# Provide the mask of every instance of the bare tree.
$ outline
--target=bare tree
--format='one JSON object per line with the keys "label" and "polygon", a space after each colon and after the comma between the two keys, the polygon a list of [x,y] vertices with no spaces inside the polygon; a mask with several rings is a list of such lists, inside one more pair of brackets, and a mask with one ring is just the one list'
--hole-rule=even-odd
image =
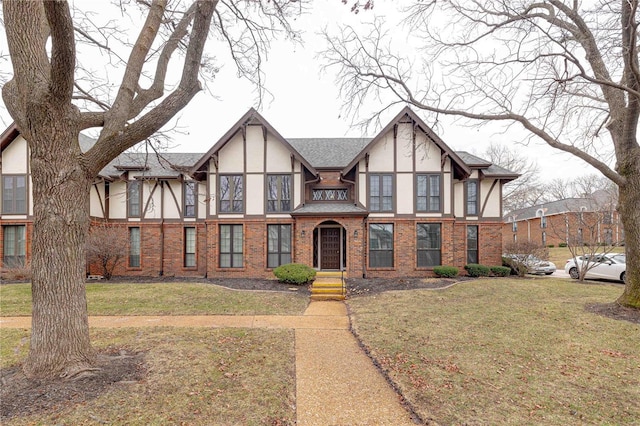
{"label": "bare tree", "polygon": [[519,241],[505,244],[503,261],[516,272],[518,276],[523,277],[528,271],[528,266],[538,260],[548,260],[549,252],[545,246],[529,241]]}
{"label": "bare tree", "polygon": [[102,274],[105,279],[110,280],[116,268],[127,255],[128,251],[128,234],[125,227],[105,224],[102,224],[92,227],[87,239],[86,246],[87,259],[89,263],[96,263],[100,266]]}
{"label": "bare tree", "polygon": [[[105,165],[125,150],[150,137],[161,128],[201,90],[200,73],[206,72],[211,63],[203,54],[206,40],[210,32],[225,43],[240,73],[260,86],[263,82],[260,65],[275,31],[290,32],[286,17],[299,11],[299,6],[287,0],[273,0],[268,2],[211,0],[182,1],[154,0],[142,2],[117,2],[123,13],[140,12],[139,33],[131,38],[113,25],[91,26],[80,11],[71,10],[67,1],[8,1],[3,3],[4,23],[13,72],[12,77],[2,88],[3,99],[21,134],[29,144],[34,216],[32,262],[33,313],[30,352],[23,366],[25,373],[32,377],[76,377],[94,369],[96,356],[90,343],[84,283],[86,256],[84,248],[89,227],[89,196],[91,183]],[[119,65],[119,73],[110,73],[107,81],[97,81],[88,73],[90,62],[101,58],[106,66]],[[99,127],[98,139],[91,149],[83,153],[78,142],[80,131]],[[81,53],[90,49],[99,50],[79,68]],[[173,80],[171,70],[178,69],[180,74]],[[106,91],[114,86],[115,92]]]}
{"label": "bare tree", "polygon": [[628,279],[623,293],[618,300],[620,304],[640,308],[640,153],[637,134],[640,111],[640,66],[638,56],[638,0],[605,0],[585,2],[556,0],[511,2],[499,0],[439,1],[433,0],[415,3],[405,9],[407,24],[415,41],[422,43],[419,60],[410,60],[391,49],[390,34],[379,19],[361,32],[353,27],[343,27],[337,36],[326,35],[327,47],[323,54],[328,66],[335,69],[347,113],[355,115],[363,105],[371,105],[370,99],[384,99],[387,93],[395,98],[384,109],[395,103],[407,103],[430,113],[436,121],[443,113],[482,123],[498,122],[526,129],[527,138],[543,141],[552,147],[573,154],[592,166],[619,187],[619,211],[625,228],[628,265]]}
{"label": "bare tree", "polygon": [[489,160],[494,164],[498,165],[506,169],[520,174],[519,178],[506,184],[503,190],[503,208],[505,213],[537,204],[542,194],[541,184],[539,180],[539,168],[536,162],[524,156],[516,149],[503,144],[491,143],[481,156]]}

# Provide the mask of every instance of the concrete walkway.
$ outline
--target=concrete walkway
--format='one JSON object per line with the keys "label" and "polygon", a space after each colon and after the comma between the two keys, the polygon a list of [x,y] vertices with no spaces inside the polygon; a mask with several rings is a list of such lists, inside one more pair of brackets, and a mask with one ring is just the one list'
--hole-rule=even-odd
{"label": "concrete walkway", "polygon": [[[297,426],[323,425],[412,425],[411,417],[399,402],[399,398],[358,344],[349,330],[349,320],[344,302],[334,301],[311,302],[302,316],[269,316],[265,315],[239,316],[222,315],[216,316],[98,316],[89,318],[90,327],[111,328],[157,326],[241,328],[290,328],[295,329]],[[0,328],[30,328],[31,317],[0,317]]]}

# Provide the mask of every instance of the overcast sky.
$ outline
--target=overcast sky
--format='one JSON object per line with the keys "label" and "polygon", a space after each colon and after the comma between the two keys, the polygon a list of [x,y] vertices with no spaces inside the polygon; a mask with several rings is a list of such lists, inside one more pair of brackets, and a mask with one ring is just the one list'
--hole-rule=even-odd
{"label": "overcast sky", "polygon": [[[391,23],[397,16],[394,12],[396,1],[377,1],[373,12],[362,12],[356,16],[341,0],[314,0],[312,12],[296,19],[295,27],[304,30],[303,37],[304,46],[295,46],[288,42],[274,42],[265,67],[266,85],[273,97],[267,96],[259,112],[285,137],[322,137],[375,136],[375,130],[364,136],[361,129],[350,125],[352,117],[342,115],[340,109],[342,103],[331,72],[321,73],[322,59],[317,57],[317,52],[323,49],[324,42],[317,32],[328,25],[330,29],[340,22],[358,26],[360,22],[373,19],[374,15],[386,16]],[[256,103],[254,88],[245,80],[238,78],[232,64],[228,63],[223,65],[215,80],[209,84],[210,93],[200,92],[178,116],[178,122],[184,134],[175,134],[171,151],[180,152],[205,152],[251,107]],[[440,123],[437,133],[451,148],[480,154],[491,141],[512,145],[524,137],[515,127],[505,133],[499,130],[468,128],[455,123],[451,118]],[[543,142],[534,142],[528,146],[516,145],[522,153],[537,160],[544,180],[560,177],[565,178],[597,171],[575,157],[547,147]],[[2,121],[6,126],[11,121],[3,105]],[[392,118],[402,107],[398,106],[390,112],[388,118]],[[402,28],[398,26],[397,37],[406,37]],[[431,124],[426,114],[416,111],[429,124]],[[2,41],[2,53],[7,51],[3,33]],[[8,64],[4,61],[1,65],[7,72]]]}

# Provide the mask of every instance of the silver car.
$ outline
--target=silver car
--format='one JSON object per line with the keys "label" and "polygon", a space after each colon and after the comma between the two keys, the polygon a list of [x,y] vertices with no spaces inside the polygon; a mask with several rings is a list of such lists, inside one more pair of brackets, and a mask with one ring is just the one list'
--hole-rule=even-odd
{"label": "silver car", "polygon": [[587,269],[585,278],[594,279],[607,279],[625,282],[626,276],[626,258],[625,254],[617,253],[611,253],[607,254],[603,254],[585,255],[577,257],[577,262],[572,258],[567,260],[565,270],[573,279],[579,279],[579,270],[586,266]]}

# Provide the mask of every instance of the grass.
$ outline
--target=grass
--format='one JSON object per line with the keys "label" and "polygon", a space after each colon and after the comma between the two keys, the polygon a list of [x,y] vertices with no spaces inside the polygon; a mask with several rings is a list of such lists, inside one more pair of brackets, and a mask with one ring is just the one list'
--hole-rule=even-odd
{"label": "grass", "polygon": [[[244,292],[225,289],[209,284],[177,283],[161,283],[159,284],[86,284],[86,290],[89,315],[207,315],[226,314],[249,315],[299,315],[303,313],[308,303],[308,297],[297,293],[257,292]],[[31,316],[31,289],[29,284],[0,285],[0,316]]]}
{"label": "grass", "polygon": [[[295,366],[294,339],[293,330],[197,329],[151,328],[140,332],[135,329],[94,329],[91,333],[92,342],[97,349],[113,347],[146,352],[145,358],[148,374],[145,380],[130,384],[113,386],[105,393],[93,400],[67,407],[55,413],[39,414],[12,419],[7,425],[58,424],[117,424],[140,425],[192,424],[238,425],[295,424]],[[15,363],[16,359],[25,355],[28,346],[26,330],[14,330],[0,329],[0,338],[3,367]]]}
{"label": "grass", "polygon": [[355,331],[423,419],[433,419],[440,424],[637,424],[640,414],[640,354],[639,347],[640,325],[606,318],[584,311],[585,303],[610,303],[620,295],[620,285],[585,285],[565,280],[540,278],[534,279],[480,280],[462,283],[443,291],[422,290],[387,293],[373,297],[357,297],[349,300]]}

